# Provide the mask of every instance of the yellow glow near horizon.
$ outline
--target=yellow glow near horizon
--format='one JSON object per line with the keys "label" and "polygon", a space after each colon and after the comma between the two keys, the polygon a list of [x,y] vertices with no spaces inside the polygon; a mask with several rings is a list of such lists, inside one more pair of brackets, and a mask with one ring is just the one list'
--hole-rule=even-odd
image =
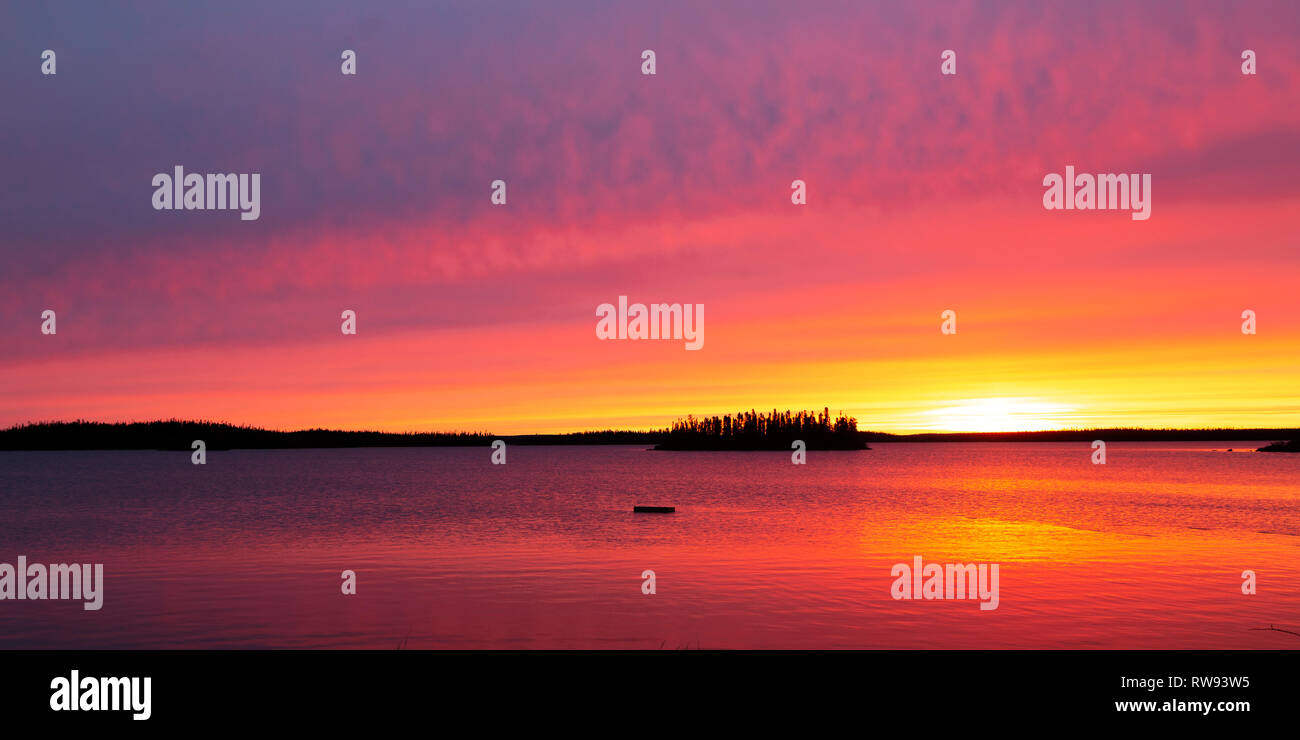
{"label": "yellow glow near horizon", "polygon": [[1070,425],[1074,408],[1070,406],[1045,402],[1035,398],[979,398],[968,400],[957,405],[944,407],[925,412],[925,416],[933,418],[933,428],[937,430],[980,432],[996,432],[1041,431],[1064,428]]}

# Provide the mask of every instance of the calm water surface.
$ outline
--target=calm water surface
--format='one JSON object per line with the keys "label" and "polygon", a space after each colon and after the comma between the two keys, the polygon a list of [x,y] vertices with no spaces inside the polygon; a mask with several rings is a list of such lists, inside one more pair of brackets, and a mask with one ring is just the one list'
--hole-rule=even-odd
{"label": "calm water surface", "polygon": [[[793,466],[788,453],[668,453],[636,447],[510,447],[507,466],[490,465],[488,448],[369,449],[209,452],[207,466],[191,466],[188,452],[0,452],[0,562],[103,562],[106,573],[104,608],[90,613],[73,601],[0,601],[0,648],[328,647],[333,648],[834,648],[839,647],[1300,648],[1300,637],[1250,629],[1272,624],[1300,631],[1300,455],[1244,453],[1262,443],[1112,443],[1106,465],[1093,465],[1088,444],[880,444],[868,452],[809,452],[807,466]],[[975,601],[894,601],[890,566],[920,555],[928,562],[1000,563],[1000,608],[982,612]],[[673,515],[633,515],[632,504],[676,505]],[[340,594],[340,571],[358,572],[358,595]],[[1241,572],[1257,572],[1258,594],[1241,594]],[[657,594],[641,594],[641,572],[657,572]]]}

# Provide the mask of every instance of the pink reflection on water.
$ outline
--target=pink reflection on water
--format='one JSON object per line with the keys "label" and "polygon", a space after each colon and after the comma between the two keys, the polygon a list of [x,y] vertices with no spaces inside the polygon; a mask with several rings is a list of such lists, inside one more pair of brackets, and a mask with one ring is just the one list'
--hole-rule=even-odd
{"label": "pink reflection on water", "polygon": [[[1209,445],[1114,445],[1108,466],[1091,466],[1088,445],[883,445],[867,453],[810,453],[809,465],[792,473],[787,454],[648,453],[638,448],[513,448],[507,469],[491,472],[482,450],[364,450],[225,453],[199,491],[190,470],[163,467],[135,474],[143,459],[97,458],[96,465],[69,464],[27,479],[82,500],[85,515],[126,528],[152,520],[153,531],[117,543],[102,529],[103,543],[73,549],[41,536],[42,514],[17,503],[21,551],[32,557],[104,561],[108,577],[104,610],[87,613],[71,602],[6,603],[0,614],[4,647],[667,648],[1296,648],[1300,637],[1250,628],[1300,623],[1295,485],[1300,459],[1282,455],[1225,455]],[[894,600],[890,567],[917,557],[933,563],[999,563],[999,607],[982,612],[976,600]],[[633,515],[632,502],[672,502],[676,515]],[[102,492],[120,477],[139,498],[132,508]],[[340,572],[357,571],[358,595],[340,593]],[[1258,573],[1258,594],[1241,594],[1242,570]],[[641,572],[657,574],[657,594],[641,593]]]}

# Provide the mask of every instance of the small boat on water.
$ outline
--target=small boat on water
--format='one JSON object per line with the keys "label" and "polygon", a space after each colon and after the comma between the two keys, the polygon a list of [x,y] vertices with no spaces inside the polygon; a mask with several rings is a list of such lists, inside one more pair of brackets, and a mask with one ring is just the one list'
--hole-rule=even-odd
{"label": "small boat on water", "polygon": [[667,506],[648,506],[634,505],[634,513],[675,513],[675,507]]}

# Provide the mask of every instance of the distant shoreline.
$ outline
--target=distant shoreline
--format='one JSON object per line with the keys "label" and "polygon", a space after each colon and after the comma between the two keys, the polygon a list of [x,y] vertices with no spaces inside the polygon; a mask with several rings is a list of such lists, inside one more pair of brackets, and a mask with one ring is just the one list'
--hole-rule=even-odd
{"label": "distant shoreline", "polygon": [[[86,422],[50,422],[21,425],[0,431],[0,451],[71,450],[190,450],[192,441],[203,440],[208,450],[249,449],[313,449],[386,447],[443,447],[488,446],[496,439],[519,445],[663,445],[669,436],[665,431],[606,430],[557,434],[496,435],[483,432],[400,433],[317,429],[280,431],[202,421],[169,421],[118,423]],[[1029,432],[969,432],[898,434],[866,431],[855,432],[862,446],[846,449],[866,449],[867,443],[986,442],[1089,442],[1100,439],[1107,442],[1146,441],[1255,441],[1300,439],[1300,428],[1198,429],[1146,429],[1112,428]],[[660,449],[715,451],[744,449],[789,450],[788,442],[757,447],[664,447]],[[815,441],[809,440],[808,450],[819,449]]]}

